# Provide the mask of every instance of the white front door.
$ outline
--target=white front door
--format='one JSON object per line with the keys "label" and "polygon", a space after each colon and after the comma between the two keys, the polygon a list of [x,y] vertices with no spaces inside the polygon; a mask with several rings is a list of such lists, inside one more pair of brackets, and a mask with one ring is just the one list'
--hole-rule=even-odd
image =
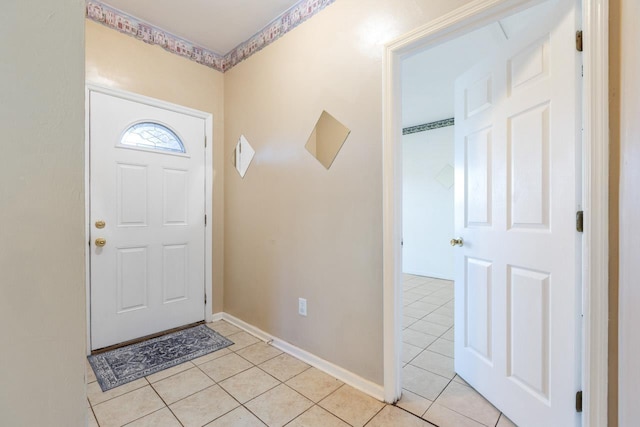
{"label": "white front door", "polygon": [[573,0],[557,0],[537,6],[546,13],[528,23],[530,27],[508,40],[504,49],[489,60],[478,65],[459,78],[456,85],[455,139],[456,177],[455,237],[461,237],[464,245],[456,250],[455,305],[455,371],[519,426],[577,426],[581,420],[575,409],[575,396],[580,387],[580,235],[576,230],[575,216],[579,209],[580,173],[580,59],[574,43],[578,17]]}
{"label": "white front door", "polygon": [[205,316],[204,286],[205,238],[205,121],[200,118],[98,92],[90,91],[90,211],[91,349],[97,349],[202,320]]}

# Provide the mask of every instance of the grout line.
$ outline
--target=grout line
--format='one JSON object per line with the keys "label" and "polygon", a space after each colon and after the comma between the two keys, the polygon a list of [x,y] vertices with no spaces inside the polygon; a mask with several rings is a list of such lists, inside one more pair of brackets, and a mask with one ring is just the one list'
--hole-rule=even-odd
{"label": "grout line", "polygon": [[376,416],[386,408],[387,404],[385,403],[383,407],[376,412],[373,416],[366,421],[363,427],[368,425]]}

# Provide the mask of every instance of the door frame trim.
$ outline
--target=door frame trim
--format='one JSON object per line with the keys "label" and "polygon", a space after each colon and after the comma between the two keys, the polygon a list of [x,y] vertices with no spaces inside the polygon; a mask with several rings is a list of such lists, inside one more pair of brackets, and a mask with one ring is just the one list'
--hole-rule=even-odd
{"label": "door frame trim", "polygon": [[213,227],[213,120],[212,114],[165,101],[141,95],[127,91],[104,86],[90,82],[85,84],[85,171],[84,175],[85,183],[85,239],[88,243],[85,249],[85,269],[87,342],[86,349],[87,355],[91,354],[91,295],[90,258],[91,254],[90,241],[91,232],[90,215],[90,102],[90,96],[92,92],[100,93],[143,104],[203,119],[205,127],[204,131],[207,143],[205,149],[205,214],[208,220],[205,226],[205,246],[204,261],[205,269],[204,286],[206,298],[206,303],[204,307],[204,319],[207,323],[212,321],[212,286],[213,272],[212,263],[213,237],[212,233]]}
{"label": "door frame trim", "polygon": [[[609,0],[582,0],[582,20],[584,45],[583,60],[584,73],[583,86],[583,191],[584,231],[582,247],[582,296],[583,322],[582,341],[583,427],[607,425],[608,357],[608,176],[609,171],[608,42],[608,16]],[[402,255],[402,184],[401,63],[403,59],[424,49],[455,38],[504,16],[540,3],[543,0],[475,0],[398,38],[385,46],[383,61],[383,288],[384,384],[385,402],[396,402],[401,396]]]}

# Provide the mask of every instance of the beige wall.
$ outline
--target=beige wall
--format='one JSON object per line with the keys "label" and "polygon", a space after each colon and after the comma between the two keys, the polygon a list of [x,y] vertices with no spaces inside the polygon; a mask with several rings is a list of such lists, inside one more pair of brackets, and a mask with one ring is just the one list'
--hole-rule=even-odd
{"label": "beige wall", "polygon": [[[258,153],[243,180],[232,168],[225,168],[225,311],[272,334],[378,384],[383,383],[382,221],[382,44],[463,4],[466,0],[340,0],[262,51],[225,73],[225,153],[230,154],[239,136],[243,133]],[[323,109],[352,130],[332,167],[327,171],[303,147]],[[298,297],[308,298],[308,317],[297,315]]]}
{"label": "beige wall", "polygon": [[157,46],[150,45],[91,21],[86,20],[86,76],[87,82],[120,89],[178,104],[213,114],[213,165],[214,169],[213,202],[213,312],[222,312],[223,294],[223,255],[224,213],[223,206],[224,182],[223,165],[225,161],[222,142],[224,136],[223,99],[224,95],[223,74],[219,72],[168,52]]}
{"label": "beige wall", "polygon": [[2,341],[0,355],[0,426],[62,426],[77,427],[86,425],[85,360],[84,209],[84,40],[84,2],[80,0],[10,0],[3,3],[3,11],[0,15],[0,51],[3,57],[0,67],[0,128],[2,132],[2,152],[0,159],[0,334]]}

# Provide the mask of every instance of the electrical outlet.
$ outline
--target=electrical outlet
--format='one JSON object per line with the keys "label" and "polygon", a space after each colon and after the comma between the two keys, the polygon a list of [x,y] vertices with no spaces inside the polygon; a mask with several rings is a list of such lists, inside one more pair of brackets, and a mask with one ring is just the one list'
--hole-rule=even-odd
{"label": "electrical outlet", "polygon": [[298,310],[299,314],[303,316],[307,316],[307,300],[303,298],[299,298],[298,305]]}

